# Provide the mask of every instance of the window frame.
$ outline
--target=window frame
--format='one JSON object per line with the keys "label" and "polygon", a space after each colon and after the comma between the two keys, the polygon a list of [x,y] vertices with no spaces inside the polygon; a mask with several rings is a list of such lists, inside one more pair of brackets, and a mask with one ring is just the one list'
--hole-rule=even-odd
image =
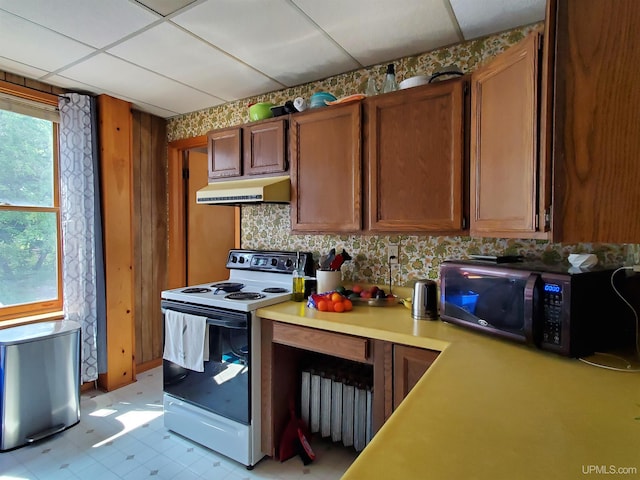
{"label": "window frame", "polygon": [[[62,261],[63,254],[62,247],[61,212],[60,202],[59,149],[59,124],[52,120],[53,152],[53,206],[49,207],[31,206],[0,206],[1,211],[48,212],[56,213],[57,246],[57,268],[58,298],[49,300],[11,306],[0,307],[0,326],[10,320],[28,319],[32,317],[39,317],[46,316],[57,317],[62,314],[63,304]],[[51,107],[58,108],[58,96],[7,82],[0,81],[0,92],[15,97],[18,103],[20,99],[39,103]]]}

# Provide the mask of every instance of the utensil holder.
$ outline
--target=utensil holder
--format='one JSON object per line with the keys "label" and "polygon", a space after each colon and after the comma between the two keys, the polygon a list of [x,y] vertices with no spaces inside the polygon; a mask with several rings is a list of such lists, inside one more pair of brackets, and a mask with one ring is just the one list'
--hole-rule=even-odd
{"label": "utensil holder", "polygon": [[334,290],[341,285],[342,281],[342,272],[339,270],[334,271],[332,270],[316,270],[317,292],[322,293]]}

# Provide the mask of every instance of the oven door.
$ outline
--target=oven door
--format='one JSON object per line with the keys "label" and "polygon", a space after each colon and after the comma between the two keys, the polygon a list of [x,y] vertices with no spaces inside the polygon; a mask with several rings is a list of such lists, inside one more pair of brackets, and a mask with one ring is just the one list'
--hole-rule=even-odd
{"label": "oven door", "polygon": [[229,419],[248,425],[251,421],[250,409],[251,361],[251,313],[241,312],[164,300],[161,302],[164,322],[164,313],[168,310],[207,317],[207,324],[209,347],[209,360],[205,359],[203,372],[198,372],[184,368],[167,360],[163,361],[164,392],[193,405],[207,410]]}

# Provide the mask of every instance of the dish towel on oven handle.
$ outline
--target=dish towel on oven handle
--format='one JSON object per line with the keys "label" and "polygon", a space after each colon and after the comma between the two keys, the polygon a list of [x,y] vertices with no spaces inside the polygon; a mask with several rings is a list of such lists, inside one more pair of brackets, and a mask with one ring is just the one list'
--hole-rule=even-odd
{"label": "dish towel on oven handle", "polygon": [[185,368],[199,372],[204,372],[204,362],[209,360],[209,348],[207,321],[207,317],[188,314],[167,309],[164,313],[165,317],[165,337],[163,358]]}

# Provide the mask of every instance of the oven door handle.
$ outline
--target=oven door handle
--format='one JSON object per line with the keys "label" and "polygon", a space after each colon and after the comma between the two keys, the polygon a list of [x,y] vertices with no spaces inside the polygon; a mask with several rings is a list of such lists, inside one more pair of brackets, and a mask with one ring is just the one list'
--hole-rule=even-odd
{"label": "oven door handle", "polygon": [[248,329],[248,323],[246,319],[242,318],[227,318],[223,317],[217,318],[213,318],[207,315],[206,316],[206,312],[197,310],[183,311],[177,309],[171,308],[166,308],[164,307],[160,309],[162,314],[169,310],[181,313],[194,314],[194,315],[205,316],[207,319],[207,325],[217,326],[225,328],[234,329]]}
{"label": "oven door handle", "polygon": [[247,322],[243,320],[231,320],[217,319],[207,318],[207,325],[216,326],[232,329],[236,329],[247,330]]}

